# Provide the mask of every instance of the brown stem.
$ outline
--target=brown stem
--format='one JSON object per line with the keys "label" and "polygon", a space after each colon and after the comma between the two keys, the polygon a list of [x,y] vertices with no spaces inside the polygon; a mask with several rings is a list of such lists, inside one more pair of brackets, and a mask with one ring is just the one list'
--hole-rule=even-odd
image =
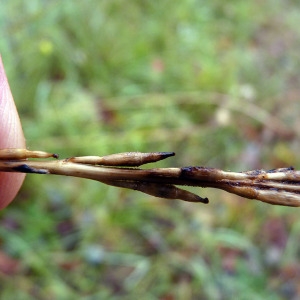
{"label": "brown stem", "polygon": [[202,167],[162,168],[147,169],[104,167],[71,162],[68,160],[46,161],[0,161],[0,171],[46,174],[53,174],[80,177],[96,180],[108,184],[138,190],[158,197],[175,198],[195,202],[207,202],[205,197],[205,199],[176,187],[173,185],[181,185],[218,188],[250,199],[256,199],[267,203],[288,206],[300,206],[300,172],[289,168],[273,170],[267,172],[262,170],[257,170],[239,173],[235,172],[226,172],[218,169]]}

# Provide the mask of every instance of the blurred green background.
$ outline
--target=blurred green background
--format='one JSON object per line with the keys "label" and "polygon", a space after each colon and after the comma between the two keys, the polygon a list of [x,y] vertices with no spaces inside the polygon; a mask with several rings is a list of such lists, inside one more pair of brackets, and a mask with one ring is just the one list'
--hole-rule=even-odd
{"label": "blurred green background", "polygon": [[[19,111],[29,149],[59,153],[62,158],[77,155],[101,155],[129,151],[175,151],[177,156],[154,165],[162,167],[200,165],[239,171],[261,168],[268,169],[293,165],[300,168],[299,149],[300,65],[299,49],[300,45],[299,8],[297,1],[270,0],[264,1],[203,1],[199,0],[127,1],[116,0],[106,1],[87,0],[83,1],[23,1],[1,1],[0,18],[1,32],[0,49],[13,94]],[[28,175],[16,200],[0,214],[0,299],[135,299],[298,299],[300,295],[300,228],[299,211],[295,208],[277,207],[245,199],[220,191],[196,188],[190,190],[210,198],[210,205],[193,204],[156,198],[141,193],[110,187],[88,180],[55,176]]]}

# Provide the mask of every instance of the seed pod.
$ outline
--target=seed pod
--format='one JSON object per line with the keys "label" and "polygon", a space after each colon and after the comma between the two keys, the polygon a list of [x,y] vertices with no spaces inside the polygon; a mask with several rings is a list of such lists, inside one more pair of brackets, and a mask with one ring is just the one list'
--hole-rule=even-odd
{"label": "seed pod", "polygon": [[134,152],[127,152],[123,153],[119,153],[100,157],[101,156],[94,156],[72,157],[66,160],[75,163],[90,164],[94,165],[117,166],[138,166],[149,163],[155,162],[167,158],[176,154],[173,152],[154,152],[150,153]]}
{"label": "seed pod", "polygon": [[201,202],[206,204],[210,201],[206,198],[202,198],[195,194],[185,190],[183,190],[171,184],[151,183],[147,182],[135,181],[105,181],[104,183],[114,186],[126,188],[140,191],[147,194],[157,197],[169,199],[180,199],[189,202]]}
{"label": "seed pod", "polygon": [[31,158],[49,158],[51,157],[58,158],[58,155],[56,154],[49,153],[42,151],[32,151],[25,149],[12,148],[8,148],[6,149],[0,149],[0,160],[15,160]]}

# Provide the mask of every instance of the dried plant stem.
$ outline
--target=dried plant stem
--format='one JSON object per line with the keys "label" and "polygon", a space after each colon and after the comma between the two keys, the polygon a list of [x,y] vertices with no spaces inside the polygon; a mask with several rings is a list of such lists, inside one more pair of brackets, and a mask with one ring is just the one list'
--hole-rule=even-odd
{"label": "dried plant stem", "polygon": [[[122,153],[101,157],[81,157],[50,161],[36,161],[24,160],[33,156],[40,158],[58,156],[43,152],[31,151],[21,154],[20,149],[15,153],[19,154],[14,158],[12,154],[5,158],[5,150],[0,150],[0,171],[9,172],[17,172],[43,174],[53,174],[78,177],[96,180],[109,185],[137,190],[158,197],[172,199],[179,199],[191,202],[197,202],[208,203],[208,199],[200,197],[190,192],[177,187],[174,185],[180,185],[218,188],[241,196],[246,198],[259,200],[267,203],[288,206],[300,206],[300,172],[296,171],[292,168],[284,168],[267,171],[261,170],[257,170],[239,173],[235,172],[226,172],[218,169],[201,167],[163,168],[143,169],[118,167],[121,166],[134,166],[157,161],[168,157],[175,154],[171,152],[143,153],[136,152],[130,153]],[[100,166],[97,164],[105,164],[109,166]],[[14,151],[10,149],[10,153]]]}

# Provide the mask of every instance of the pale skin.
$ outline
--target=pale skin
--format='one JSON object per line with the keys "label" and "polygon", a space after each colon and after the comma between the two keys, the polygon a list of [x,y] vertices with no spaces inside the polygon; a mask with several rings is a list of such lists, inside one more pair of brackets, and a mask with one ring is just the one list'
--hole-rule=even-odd
{"label": "pale skin", "polygon": [[[0,148],[26,148],[24,135],[22,129],[21,124],[15,104],[12,95],[7,78],[5,72],[1,56],[0,57]],[[15,197],[21,186],[25,177],[25,174],[17,173],[8,173],[0,172],[0,209],[2,209],[8,205]]]}

